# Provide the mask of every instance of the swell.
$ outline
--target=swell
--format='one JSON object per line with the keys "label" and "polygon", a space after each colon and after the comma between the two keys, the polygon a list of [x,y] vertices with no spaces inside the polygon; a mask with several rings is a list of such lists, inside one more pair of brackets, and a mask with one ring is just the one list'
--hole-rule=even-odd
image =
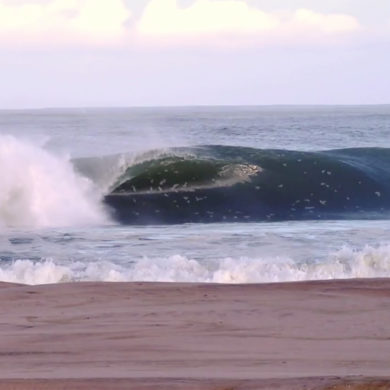
{"label": "swell", "polygon": [[166,151],[129,166],[116,178],[109,194],[105,196],[105,202],[111,209],[114,218],[122,223],[131,224],[205,222],[276,221],[306,219],[386,218],[390,205],[390,149],[378,148],[365,148],[345,149],[317,152],[308,152],[281,150],[263,150],[251,148],[220,146],[203,146],[194,148],[177,148]]}

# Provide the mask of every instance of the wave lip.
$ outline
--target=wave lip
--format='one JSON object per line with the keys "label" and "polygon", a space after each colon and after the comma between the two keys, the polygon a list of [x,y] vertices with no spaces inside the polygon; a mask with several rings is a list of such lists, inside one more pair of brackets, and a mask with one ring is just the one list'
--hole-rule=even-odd
{"label": "wave lip", "polygon": [[265,221],[275,221],[307,219],[383,218],[390,207],[390,149],[367,148],[336,150],[320,152],[305,152],[281,150],[262,150],[250,148],[221,146],[205,146],[194,148],[175,148],[170,155],[164,154],[128,167],[118,179],[111,192],[105,197],[105,201],[113,210],[114,217],[122,223],[139,224],[154,223]]}
{"label": "wave lip", "polygon": [[186,191],[194,191],[198,189],[204,189],[222,187],[229,187],[239,183],[249,182],[251,176],[261,171],[261,167],[251,164],[225,163],[222,161],[191,158],[189,159],[173,157],[144,162],[144,167],[142,171],[134,176],[132,176],[133,169],[139,170],[141,167],[133,167],[123,175],[131,177],[126,180],[119,178],[120,185],[116,186],[112,193],[114,194],[135,193],[171,192]]}

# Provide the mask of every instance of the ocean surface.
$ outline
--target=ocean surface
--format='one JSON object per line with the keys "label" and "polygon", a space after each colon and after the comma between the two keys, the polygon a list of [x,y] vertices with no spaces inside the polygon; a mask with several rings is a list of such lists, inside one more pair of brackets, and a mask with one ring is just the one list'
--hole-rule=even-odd
{"label": "ocean surface", "polygon": [[146,281],[244,283],[390,276],[390,106],[271,106],[267,107],[216,107],[2,110],[0,117],[0,280],[32,284],[86,281]]}

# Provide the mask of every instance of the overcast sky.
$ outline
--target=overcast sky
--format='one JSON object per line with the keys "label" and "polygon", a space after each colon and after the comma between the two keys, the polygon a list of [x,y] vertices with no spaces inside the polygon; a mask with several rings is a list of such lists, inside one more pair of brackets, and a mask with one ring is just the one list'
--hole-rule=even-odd
{"label": "overcast sky", "polygon": [[0,0],[0,108],[114,106],[293,104],[390,104],[390,0],[115,0]]}

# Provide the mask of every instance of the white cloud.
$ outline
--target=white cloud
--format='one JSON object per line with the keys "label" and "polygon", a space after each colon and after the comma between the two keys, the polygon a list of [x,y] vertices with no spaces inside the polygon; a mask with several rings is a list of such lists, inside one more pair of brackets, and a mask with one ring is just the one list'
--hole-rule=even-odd
{"label": "white cloud", "polygon": [[305,29],[309,28],[325,34],[330,34],[352,32],[359,29],[359,22],[353,16],[341,14],[325,14],[317,13],[313,11],[305,9],[299,9],[294,14],[292,20],[292,24],[297,28]]}
{"label": "white cloud", "polygon": [[274,16],[248,6],[244,1],[236,0],[210,1],[212,0],[198,0],[191,6],[187,8],[179,8],[176,0],[151,0],[147,6],[141,19],[138,25],[138,30],[141,34],[153,36],[166,36],[179,35],[192,36],[214,34],[227,34],[244,33],[251,34],[274,29],[279,25],[280,21]]}
{"label": "white cloud", "polygon": [[129,18],[131,14],[122,0],[54,0],[43,3],[36,0],[25,3],[12,3],[0,0],[0,42],[14,44],[36,43],[40,44],[45,43],[55,44],[72,43],[87,43],[102,44],[119,41],[126,31],[124,24]]}
{"label": "white cloud", "polygon": [[141,40],[146,40],[150,42],[175,43],[191,42],[204,44],[241,42],[262,43],[271,43],[279,40],[284,42],[293,40],[306,42],[315,39],[353,32],[359,30],[359,23],[353,16],[341,14],[323,14],[305,9],[301,9],[288,13],[279,13],[265,12],[257,8],[249,6],[245,0],[197,0],[191,5],[187,7],[180,7],[177,0],[150,0],[136,27],[137,33]]}
{"label": "white cloud", "polygon": [[138,6],[142,3],[147,4],[138,20],[130,27],[125,23],[131,18],[131,12],[126,5],[126,0],[0,0],[0,44],[25,46],[33,44],[68,45],[89,44],[99,45],[135,42],[139,44],[162,44],[229,45],[267,45],[281,42],[285,43],[318,42],[325,40],[336,40],[341,36],[359,30],[359,23],[353,16],[342,14],[325,14],[306,9],[301,9],[284,13],[266,12],[249,4],[247,0],[194,0],[188,7],[181,7],[179,0],[139,0]]}

